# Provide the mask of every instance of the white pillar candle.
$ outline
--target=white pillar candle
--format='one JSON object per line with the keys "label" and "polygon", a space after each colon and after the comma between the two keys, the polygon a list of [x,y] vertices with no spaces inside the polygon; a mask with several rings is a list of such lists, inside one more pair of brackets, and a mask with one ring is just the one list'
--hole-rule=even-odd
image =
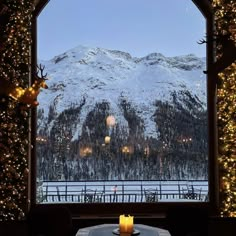
{"label": "white pillar candle", "polygon": [[119,222],[120,233],[131,233],[129,234],[133,233],[133,216],[130,216],[120,215]]}

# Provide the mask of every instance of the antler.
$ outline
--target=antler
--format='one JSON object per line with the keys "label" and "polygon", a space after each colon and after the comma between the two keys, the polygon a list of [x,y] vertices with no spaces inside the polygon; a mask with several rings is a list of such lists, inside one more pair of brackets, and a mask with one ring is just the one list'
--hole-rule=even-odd
{"label": "antler", "polygon": [[207,40],[203,39],[202,39],[197,42],[197,43],[201,45],[202,44],[207,43]]}
{"label": "antler", "polygon": [[[39,79],[47,80],[46,76],[47,78],[47,72],[44,76],[43,73],[43,72],[45,68],[46,67],[41,65],[43,64],[39,64],[39,67],[37,64],[37,73],[36,74],[38,79]],[[38,74],[40,71],[40,77]]]}
{"label": "antler", "polygon": [[210,36],[209,36],[207,40],[203,39],[202,39],[197,42],[198,44],[202,44],[212,42],[221,43],[219,44],[224,44],[228,41],[230,40],[230,34],[220,35],[214,34]]}
{"label": "antler", "polygon": [[236,58],[236,47],[234,41],[231,39],[229,34],[225,35],[213,35],[213,37],[212,41],[214,41],[220,44],[221,46],[221,57],[209,67],[207,71],[204,71],[206,74],[210,72],[216,74],[220,73],[223,70],[235,62]]}

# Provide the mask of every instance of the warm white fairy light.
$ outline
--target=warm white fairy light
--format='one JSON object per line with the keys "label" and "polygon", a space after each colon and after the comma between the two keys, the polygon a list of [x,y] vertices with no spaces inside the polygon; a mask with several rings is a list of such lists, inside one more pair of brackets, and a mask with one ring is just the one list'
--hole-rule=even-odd
{"label": "warm white fairy light", "polygon": [[[28,139],[28,112],[20,109],[17,103],[9,98],[4,96],[0,96],[0,154],[1,158],[0,163],[1,168],[0,171],[0,221],[5,220],[14,220],[23,218],[27,200],[27,176],[28,172],[27,161]],[[221,187],[221,216],[236,216],[236,150],[235,146],[236,140],[236,122],[232,117],[235,113],[236,95],[236,89],[234,85],[236,84],[236,64],[232,64],[229,68],[225,69],[218,77],[222,83],[218,90],[219,150],[219,159]],[[0,80],[3,78],[10,80],[17,85],[28,85],[29,50],[31,42],[30,30],[31,14],[33,9],[31,0],[4,0],[0,2],[6,7],[9,20],[6,25],[0,27],[5,27],[5,32],[6,40],[0,42]],[[232,0],[213,0],[212,2],[215,12],[216,32],[219,34],[230,34],[230,38],[236,42],[236,2]],[[222,54],[218,45],[218,55]]]}
{"label": "warm white fairy light", "polygon": [[[28,128],[29,111],[22,110],[20,105],[17,101],[6,94],[0,93],[0,214],[0,221],[15,220],[19,220],[23,219],[27,206],[27,190],[28,160],[28,138],[29,126]],[[30,29],[32,9],[32,0],[3,0],[0,5],[5,9],[1,13],[8,22],[0,22],[1,29],[4,29],[1,36],[0,47],[0,77],[1,89],[3,86],[3,81],[8,81],[17,88],[20,84],[23,87],[28,85],[29,81],[29,65],[30,57],[31,35]]]}
{"label": "warm white fairy light", "polygon": [[[220,214],[224,217],[236,217],[236,149],[235,145],[236,141],[236,122],[235,118],[236,108],[236,61],[223,71],[217,75],[220,82],[217,94],[218,100],[218,123],[219,145],[219,158],[218,156],[220,175]],[[233,40],[236,46],[236,21],[235,23],[236,15],[236,2],[231,0],[213,0],[213,6],[215,14],[216,35],[229,35],[229,39]],[[221,55],[222,45],[218,44],[217,47],[217,51],[218,59]]]}

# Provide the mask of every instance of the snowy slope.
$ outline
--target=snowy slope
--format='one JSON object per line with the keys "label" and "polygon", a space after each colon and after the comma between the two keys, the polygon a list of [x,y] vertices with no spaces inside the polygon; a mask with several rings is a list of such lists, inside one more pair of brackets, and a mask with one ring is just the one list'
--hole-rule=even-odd
{"label": "snowy slope", "polygon": [[206,107],[206,78],[202,71],[205,70],[205,59],[197,57],[191,54],[186,56],[166,57],[159,53],[153,53],[141,58],[133,58],[128,53],[114,50],[110,50],[99,48],[90,48],[82,46],[78,46],[60,55],[56,56],[50,61],[39,61],[45,66],[49,79],[47,82],[49,89],[41,92],[38,98],[40,104],[39,108],[43,108],[47,117],[49,105],[53,103],[58,114],[73,104],[78,104],[85,97],[86,102],[81,115],[80,120],[81,121],[76,134],[76,137],[87,114],[91,110],[92,110],[96,102],[107,101],[110,103],[111,107],[110,113],[115,115],[117,122],[122,122],[123,126],[126,122],[119,106],[120,97],[129,101],[144,121],[146,128],[146,135],[152,135],[155,128],[155,124],[152,117],[155,111],[154,101],[159,100],[171,102],[173,92],[188,91],[198,100],[204,110]]}

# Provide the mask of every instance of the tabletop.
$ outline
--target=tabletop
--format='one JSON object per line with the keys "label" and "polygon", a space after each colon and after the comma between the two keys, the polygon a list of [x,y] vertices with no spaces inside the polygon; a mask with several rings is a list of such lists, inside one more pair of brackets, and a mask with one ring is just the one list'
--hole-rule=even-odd
{"label": "tabletop", "polygon": [[[112,231],[116,229],[118,229],[119,225],[117,224],[100,224],[102,225],[98,225],[84,228],[79,229],[76,235],[77,236],[115,236]],[[134,227],[135,230],[141,232],[137,235],[142,236],[171,236],[168,230],[163,229],[155,227],[145,225],[141,224],[135,224]]]}

